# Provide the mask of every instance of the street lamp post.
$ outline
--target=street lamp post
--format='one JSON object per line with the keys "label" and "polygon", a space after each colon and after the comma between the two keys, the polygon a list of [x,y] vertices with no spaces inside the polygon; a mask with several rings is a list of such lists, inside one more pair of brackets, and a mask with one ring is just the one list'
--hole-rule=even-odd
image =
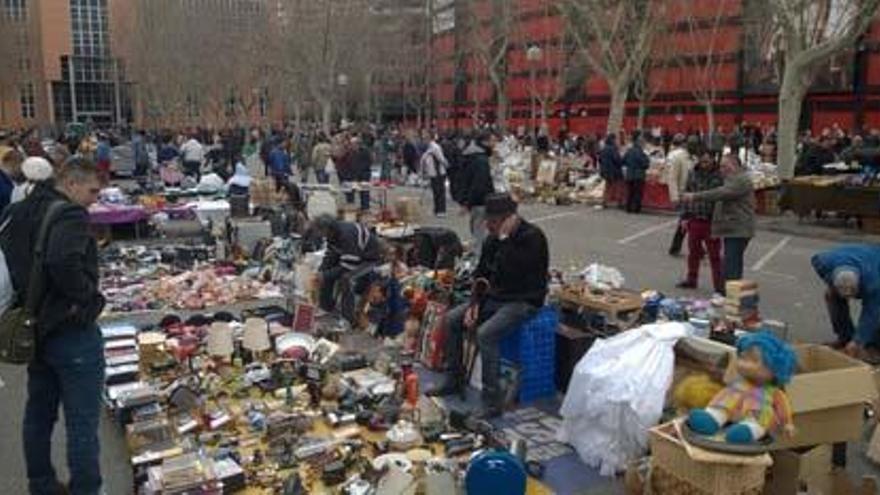
{"label": "street lamp post", "polygon": [[337,77],[337,83],[341,90],[342,98],[341,96],[342,104],[342,120],[347,122],[347,87],[349,83],[349,78],[345,73],[340,73]]}
{"label": "street lamp post", "polygon": [[533,130],[537,127],[537,114],[536,105],[537,101],[536,94],[536,73],[537,65],[541,60],[543,56],[543,51],[539,46],[532,44],[526,50],[526,59],[529,64],[530,80],[530,85],[531,89],[530,93],[531,107],[531,118],[532,124],[531,126]]}

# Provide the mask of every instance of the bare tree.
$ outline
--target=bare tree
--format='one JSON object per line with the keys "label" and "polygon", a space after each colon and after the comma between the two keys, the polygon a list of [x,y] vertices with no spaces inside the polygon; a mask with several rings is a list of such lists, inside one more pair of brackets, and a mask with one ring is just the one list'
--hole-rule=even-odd
{"label": "bare tree", "polygon": [[796,142],[803,100],[816,75],[817,70],[836,53],[854,45],[859,36],[863,34],[873,20],[880,4],[880,0],[768,0],[779,36],[779,47],[783,53],[784,61],[783,76],[779,94],[778,121],[778,145],[779,173],[782,178],[791,178],[794,173]]}
{"label": "bare tree", "polygon": [[[539,35],[532,38],[533,44],[525,48],[525,58],[530,70],[529,94],[538,104],[540,108],[540,125],[546,125],[548,115],[553,107],[566,93],[569,89],[572,62],[577,50],[576,44],[569,34],[548,30],[541,30]],[[543,17],[549,18],[559,14],[558,0],[538,0],[538,13]],[[533,106],[532,121],[538,121]]]}
{"label": "bare tree", "polygon": [[611,99],[607,133],[617,133],[622,125],[628,92],[649,55],[657,32],[664,22],[664,2],[657,0],[563,0],[563,11],[569,29],[585,57],[594,70],[606,80],[609,86]]}
{"label": "bare tree", "polygon": [[284,14],[297,24],[287,31],[285,50],[290,50],[290,56],[303,68],[297,72],[302,78],[302,86],[319,108],[321,121],[325,132],[329,132],[332,123],[334,102],[347,96],[341,90],[350,82],[358,79],[355,74],[349,73],[362,53],[365,30],[370,19],[368,5],[362,0],[279,0],[279,4],[283,6]]}
{"label": "bare tree", "polygon": [[674,21],[674,27],[671,31],[672,41],[676,47],[671,58],[678,68],[682,77],[687,77],[688,81],[681,81],[682,85],[689,88],[696,101],[705,108],[708,132],[715,130],[715,101],[717,97],[719,71],[723,62],[720,56],[723,49],[721,31],[727,14],[740,0],[716,0],[712,2],[703,2],[699,0],[678,0],[670,16]]}
{"label": "bare tree", "polygon": [[509,97],[507,93],[508,79],[508,52],[512,46],[518,21],[519,2],[507,0],[490,0],[486,2],[479,2],[475,0],[465,0],[459,8],[463,9],[462,19],[469,39],[469,45],[472,54],[485,71],[494,91],[496,103],[496,123],[502,129],[506,129],[509,107]]}
{"label": "bare tree", "polygon": [[656,77],[656,72],[661,72],[667,68],[669,62],[668,58],[661,55],[655,51],[655,53],[644,60],[642,65],[637,72],[632,88],[632,94],[638,102],[637,122],[636,127],[640,129],[644,129],[647,113],[648,105],[664,87],[661,79]]}

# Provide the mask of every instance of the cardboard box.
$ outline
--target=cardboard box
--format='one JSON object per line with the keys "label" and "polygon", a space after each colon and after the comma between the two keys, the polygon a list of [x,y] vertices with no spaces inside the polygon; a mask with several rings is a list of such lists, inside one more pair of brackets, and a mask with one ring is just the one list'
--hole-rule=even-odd
{"label": "cardboard box", "polygon": [[816,495],[831,495],[833,483],[832,474],[832,449],[830,445],[820,445],[815,447],[793,450],[776,451],[772,455],[774,462],[768,473],[764,491],[764,495],[797,495],[801,494]]}
{"label": "cardboard box", "polygon": [[780,438],[773,446],[774,450],[780,450],[856,440],[860,439],[863,431],[865,405],[878,399],[872,368],[866,364],[827,347],[819,345],[795,345],[795,350],[798,355],[800,369],[786,388],[793,409],[796,434],[790,439]]}

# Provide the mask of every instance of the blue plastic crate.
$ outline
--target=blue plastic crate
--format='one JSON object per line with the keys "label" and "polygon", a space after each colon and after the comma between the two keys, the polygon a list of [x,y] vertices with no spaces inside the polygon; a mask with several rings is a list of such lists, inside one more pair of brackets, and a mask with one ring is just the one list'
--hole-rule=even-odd
{"label": "blue plastic crate", "polygon": [[518,398],[521,403],[529,402],[539,399],[552,396],[556,393],[555,378],[556,353],[555,355],[556,334],[559,318],[558,313],[554,307],[544,306],[534,316],[522,324],[515,333],[502,340],[500,348],[502,357],[519,365],[520,371],[519,377],[520,387],[518,394]]}

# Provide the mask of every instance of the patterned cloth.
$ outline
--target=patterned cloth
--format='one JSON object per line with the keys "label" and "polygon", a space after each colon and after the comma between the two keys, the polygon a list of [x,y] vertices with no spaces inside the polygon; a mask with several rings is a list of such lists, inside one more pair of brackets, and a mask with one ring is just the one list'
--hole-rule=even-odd
{"label": "patterned cloth", "polygon": [[753,418],[757,423],[768,431],[778,430],[793,423],[791,405],[784,391],[780,388],[772,385],[758,386],[751,384],[740,378],[716,395],[708,407],[720,409],[728,413],[729,422],[738,422],[748,418]]}
{"label": "patterned cloth", "polygon": [[[723,185],[723,178],[717,170],[707,170],[697,167],[690,171],[685,187],[685,192],[691,193],[704,191],[716,188]],[[714,207],[715,203],[712,201],[699,200],[682,204],[682,217],[686,219],[692,219],[711,220],[713,215]]]}

